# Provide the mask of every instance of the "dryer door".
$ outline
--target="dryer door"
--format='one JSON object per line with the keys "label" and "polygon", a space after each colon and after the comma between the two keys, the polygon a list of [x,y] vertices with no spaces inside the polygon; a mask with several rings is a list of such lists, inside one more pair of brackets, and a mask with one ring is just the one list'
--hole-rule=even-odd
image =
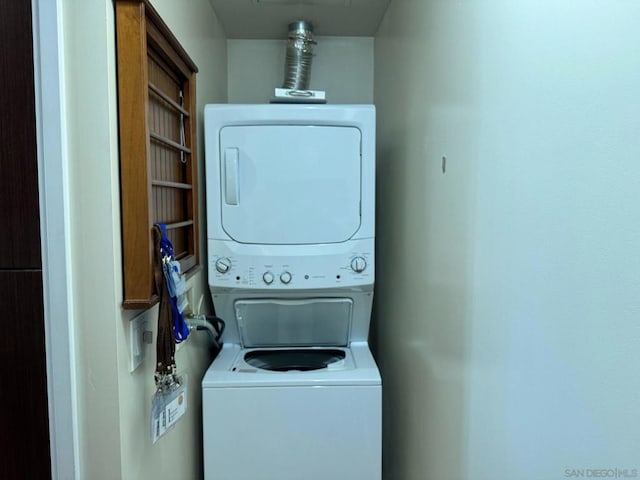
{"label": "dryer door", "polygon": [[355,127],[262,125],[258,126],[229,126],[220,130],[222,226],[229,236],[238,242],[254,244],[308,244],[344,242],[354,236],[360,226],[361,170],[361,132]]}

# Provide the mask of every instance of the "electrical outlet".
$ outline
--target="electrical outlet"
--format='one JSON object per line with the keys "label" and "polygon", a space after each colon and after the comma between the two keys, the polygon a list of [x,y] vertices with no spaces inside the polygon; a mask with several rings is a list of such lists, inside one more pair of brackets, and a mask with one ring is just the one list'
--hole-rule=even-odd
{"label": "electrical outlet", "polygon": [[149,309],[132,319],[129,326],[130,354],[130,372],[132,372],[144,361],[147,341],[146,343],[145,340],[151,333],[148,328],[150,317],[150,312],[154,309]]}

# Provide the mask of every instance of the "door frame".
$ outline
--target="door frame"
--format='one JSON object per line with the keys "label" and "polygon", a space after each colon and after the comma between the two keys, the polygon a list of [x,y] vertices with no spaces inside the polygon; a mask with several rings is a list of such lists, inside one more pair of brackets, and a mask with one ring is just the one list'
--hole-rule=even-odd
{"label": "door frame", "polygon": [[62,0],[31,0],[32,10],[37,146],[42,258],[46,361],[52,479],[80,479],[75,357],[71,277],[69,187],[66,138],[62,12]]}

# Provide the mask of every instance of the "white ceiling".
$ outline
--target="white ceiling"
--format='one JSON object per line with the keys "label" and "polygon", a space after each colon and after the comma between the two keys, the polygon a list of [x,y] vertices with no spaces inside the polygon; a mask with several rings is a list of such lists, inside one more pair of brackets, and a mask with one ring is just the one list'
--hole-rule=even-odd
{"label": "white ceiling", "polygon": [[285,39],[287,35],[287,27],[290,22],[301,20],[310,21],[314,27],[314,34],[320,36],[374,36],[390,0],[209,0],[224,28],[228,38],[235,39]]}

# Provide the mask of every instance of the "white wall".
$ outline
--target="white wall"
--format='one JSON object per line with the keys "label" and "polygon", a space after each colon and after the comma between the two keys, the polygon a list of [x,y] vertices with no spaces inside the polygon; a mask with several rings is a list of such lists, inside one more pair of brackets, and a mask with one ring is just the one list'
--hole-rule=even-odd
{"label": "white wall", "polygon": [[[310,89],[326,91],[328,102],[333,104],[350,103],[373,103],[373,84],[374,40],[369,37],[320,37],[314,39],[319,43],[315,48],[311,71]],[[274,88],[283,86],[286,40],[235,40],[229,39],[227,43],[228,49],[228,94],[230,103],[267,103],[274,94]]]}
{"label": "white wall", "polygon": [[[134,313],[121,310],[122,284],[115,54],[114,13],[112,0],[85,0],[63,2],[65,58],[64,66],[70,179],[71,225],[74,327],[73,338],[76,349],[80,460],[79,478],[104,479],[199,478],[201,470],[201,433],[199,381],[209,360],[205,339],[193,339],[179,349],[177,356],[178,371],[189,374],[190,387],[189,410],[173,431],[152,447],[150,437],[149,414],[153,385],[154,347],[147,347],[146,363],[131,375],[128,370],[129,358],[128,324]],[[180,4],[180,9],[169,0],[154,0],[153,4],[199,67],[197,98],[200,121],[204,103],[226,102],[226,39],[207,0]],[[202,272],[190,279],[196,301],[206,291],[206,280]],[[199,145],[200,175],[204,174],[204,155],[201,139]],[[203,251],[200,262],[207,257]],[[157,318],[157,308],[151,314]]]}
{"label": "white wall", "polygon": [[119,303],[120,289],[116,288],[120,257],[118,235],[119,230],[117,132],[113,18],[113,5],[105,0],[63,2],[64,62],[68,147],[72,282],[72,297],[75,327],[72,333],[76,356],[79,435],[78,441],[80,457],[78,478],[106,478],[107,472],[114,476],[121,476],[119,406],[117,364],[117,331],[120,321]]}
{"label": "white wall", "polygon": [[[640,313],[640,203],[636,200],[640,183],[639,140],[640,74],[637,21],[640,7],[636,2],[508,1],[459,2],[393,0],[375,40],[375,100],[378,110],[378,263],[375,334],[384,383],[385,475],[392,480],[556,480],[584,468],[583,475],[598,476],[587,469],[640,469],[639,363]],[[442,156],[447,156],[447,172],[442,174]]]}

